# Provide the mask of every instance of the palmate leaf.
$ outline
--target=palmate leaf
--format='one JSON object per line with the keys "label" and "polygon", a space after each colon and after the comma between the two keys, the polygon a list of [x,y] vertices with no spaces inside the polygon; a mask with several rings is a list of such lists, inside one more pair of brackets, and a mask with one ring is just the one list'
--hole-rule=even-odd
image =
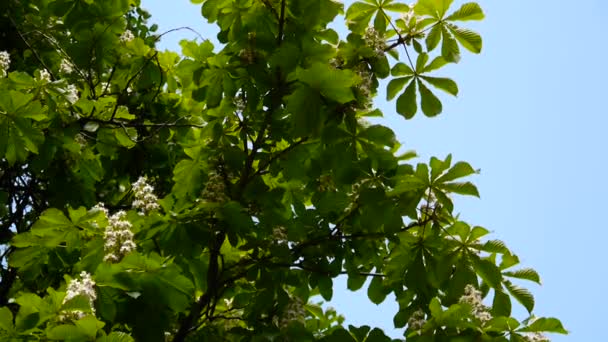
{"label": "palmate leaf", "polygon": [[533,295],[526,289],[518,286],[514,284],[507,280],[503,282],[509,293],[521,304],[526,308],[530,314],[534,308],[535,302]]}
{"label": "palmate leaf", "polygon": [[464,3],[459,9],[455,11],[447,17],[445,19],[449,21],[460,21],[477,20],[481,20],[485,18],[483,11],[479,5],[479,4],[472,2],[468,3]]}
{"label": "palmate leaf", "polygon": [[518,330],[518,332],[548,332],[564,334],[568,333],[566,329],[562,325],[561,321],[555,318],[548,318],[542,317],[544,318],[538,318],[534,320],[531,324]]}
{"label": "palmate leaf", "polygon": [[503,272],[503,275],[507,277],[515,278],[533,281],[534,282],[540,285],[541,283],[540,277],[538,273],[533,269],[529,268],[524,268],[517,270],[513,271],[509,271]]}
{"label": "palmate leaf", "polygon": [[39,121],[43,120],[47,117],[38,101],[33,100],[33,95],[11,90],[0,92],[0,133],[0,156],[4,156],[11,166],[18,161],[25,161],[29,153],[38,153],[38,148],[44,140],[44,136],[42,130],[33,126],[33,121]]}
{"label": "palmate leaf", "polygon": [[458,86],[452,79],[427,76],[422,74],[438,69],[447,63],[446,59],[440,56],[434,59],[429,63],[429,56],[425,53],[421,53],[418,57],[416,62],[415,71],[409,66],[403,63],[398,63],[392,68],[391,73],[394,76],[405,76],[395,78],[390,81],[387,87],[387,100],[393,99],[403,87],[407,84],[405,91],[401,94],[397,100],[396,106],[397,112],[407,119],[411,119],[416,113],[418,109],[417,92],[419,92],[420,100],[420,106],[424,114],[429,117],[434,117],[442,112],[442,104],[438,97],[423,83],[426,82],[436,88],[455,96],[458,94]]}

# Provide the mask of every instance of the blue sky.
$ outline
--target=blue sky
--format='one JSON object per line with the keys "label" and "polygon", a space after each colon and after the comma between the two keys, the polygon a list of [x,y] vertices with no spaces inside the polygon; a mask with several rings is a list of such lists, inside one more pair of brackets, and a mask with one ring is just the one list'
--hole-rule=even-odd
{"label": "blue sky", "polygon": [[[543,282],[542,287],[530,285],[536,299],[536,314],[559,317],[571,332],[569,336],[552,336],[552,341],[598,341],[607,338],[603,309],[607,307],[608,269],[605,264],[608,233],[601,215],[606,212],[608,185],[604,173],[608,165],[607,112],[606,108],[608,69],[604,61],[608,52],[608,30],[605,26],[608,10],[608,0],[512,0],[506,1],[478,0],[486,13],[486,20],[472,25],[484,37],[484,48],[481,55],[465,54],[459,64],[438,73],[456,80],[460,88],[459,98],[444,98],[444,114],[431,120],[419,114],[414,120],[406,121],[394,113],[394,103],[387,104],[382,93],[376,104],[386,115],[384,123],[392,127],[405,148],[416,150],[425,161],[431,156],[443,157],[451,152],[456,160],[466,160],[483,172],[474,178],[483,198],[457,200],[456,207],[465,221],[493,230],[492,238],[503,239],[519,256],[523,265],[533,267],[540,272]],[[376,306],[367,302],[365,291],[349,294],[343,281],[338,281],[332,305],[345,315],[349,324],[379,326],[396,338],[401,335],[391,328],[396,305],[391,303]],[[215,32],[200,15],[200,8],[186,0],[142,0],[143,4],[153,15],[152,22],[160,24],[159,32],[188,25],[213,41]],[[177,50],[179,39],[196,37],[190,32],[180,31],[166,36],[161,43],[162,48]]]}

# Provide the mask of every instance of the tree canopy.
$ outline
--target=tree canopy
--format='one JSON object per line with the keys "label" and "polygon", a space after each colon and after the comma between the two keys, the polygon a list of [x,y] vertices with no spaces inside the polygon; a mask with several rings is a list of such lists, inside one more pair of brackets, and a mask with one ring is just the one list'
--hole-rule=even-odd
{"label": "tree canopy", "polygon": [[[543,333],[567,333],[557,318],[533,316],[534,298],[521,281],[541,282],[536,270],[519,266],[519,258],[501,241],[489,238],[487,229],[461,221],[455,211],[452,196],[480,196],[470,178],[478,170],[449,156],[415,163],[416,153],[402,150],[392,129],[369,121],[384,114],[371,102],[379,93],[394,101],[395,111],[406,120],[421,114],[433,118],[444,110],[437,92],[458,95],[458,84],[441,74],[441,67],[458,62],[464,52],[481,53],[482,37],[466,27],[467,21],[484,19],[482,8],[473,2],[455,6],[452,0],[422,0],[410,5],[394,0],[360,0],[347,7],[334,0],[196,0],[204,19],[219,26],[218,47],[207,40],[182,40],[180,53],[159,50],[156,43],[163,38],[138,0],[5,0],[0,3],[0,156],[0,336],[6,341],[354,341],[392,341],[380,328],[347,326],[341,314],[316,302],[332,299],[334,278],[347,276],[348,289],[378,305],[393,293],[400,307],[393,320],[407,341],[548,341]],[[350,33],[344,38],[329,26],[343,13]],[[530,317],[512,317],[512,304],[524,306]]]}

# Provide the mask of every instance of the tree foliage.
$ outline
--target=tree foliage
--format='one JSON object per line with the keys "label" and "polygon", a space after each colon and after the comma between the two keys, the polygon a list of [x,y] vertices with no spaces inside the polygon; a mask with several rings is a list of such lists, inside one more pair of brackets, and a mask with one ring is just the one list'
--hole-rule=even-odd
{"label": "tree foliage", "polygon": [[[155,48],[160,37],[138,0],[5,0],[0,5],[0,231],[3,254],[0,287],[0,332],[4,340],[133,341],[314,341],[391,341],[380,328],[345,326],[340,315],[315,303],[315,298],[332,299],[334,278],[345,275],[350,290],[357,291],[370,279],[366,293],[372,303],[380,304],[392,292],[400,307],[393,320],[408,341],[541,341],[543,332],[566,333],[558,319],[533,317],[534,297],[518,280],[541,282],[533,269],[519,267],[519,258],[500,241],[488,239],[486,229],[463,222],[454,213],[453,195],[480,196],[468,177],[478,172],[466,162],[435,158],[414,165],[412,152],[402,153],[392,129],[365,120],[383,114],[371,104],[385,79],[387,98],[395,100],[395,111],[409,120],[420,110],[426,117],[440,114],[443,109],[437,91],[458,95],[456,82],[437,73],[443,66],[460,61],[462,51],[481,52],[482,38],[460,24],[485,17],[478,3],[453,6],[452,0],[420,0],[412,6],[393,0],[362,0],[345,7],[334,0],[192,0],[200,5],[204,19],[219,26],[219,47],[208,41],[181,41],[181,54]],[[328,26],[344,13],[349,31],[345,38]],[[531,316],[521,321],[511,315],[513,302],[521,303]]]}

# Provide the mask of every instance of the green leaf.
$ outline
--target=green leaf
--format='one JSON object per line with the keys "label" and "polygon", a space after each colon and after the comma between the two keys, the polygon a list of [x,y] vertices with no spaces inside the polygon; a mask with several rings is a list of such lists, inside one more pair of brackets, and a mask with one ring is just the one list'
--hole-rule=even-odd
{"label": "green leaf", "polygon": [[509,253],[502,255],[501,265],[500,263],[499,267],[501,270],[506,269],[520,263],[519,259],[516,255]]}
{"label": "green leaf", "polygon": [[447,17],[445,20],[452,21],[460,21],[477,20],[481,20],[485,18],[483,11],[479,5],[479,4],[472,2],[464,4],[457,10]]}
{"label": "green leaf", "polygon": [[468,176],[477,172],[468,163],[464,162],[457,162],[454,166],[443,175],[436,180],[440,183],[443,183]]}
{"label": "green leaf", "polygon": [[287,110],[294,114],[294,134],[301,137],[310,135],[319,131],[323,121],[323,117],[321,111],[321,98],[318,91],[306,85],[302,85],[295,90],[291,95],[286,98],[287,104]]}
{"label": "green leaf", "polygon": [[425,41],[427,48],[429,52],[434,50],[438,45],[441,39],[441,33],[442,35],[441,26],[443,25],[434,25],[432,29],[429,32],[427,36]]}
{"label": "green leaf", "polygon": [[452,34],[461,45],[468,50],[472,52],[477,54],[481,52],[482,48],[482,39],[480,35],[473,31],[466,29],[460,28],[453,24],[447,26]]}
{"label": "green leaf", "polygon": [[458,96],[458,87],[456,83],[452,80],[448,78],[438,78],[425,76],[421,76],[421,78],[435,87],[444,91],[454,96]]}
{"label": "green leaf", "polygon": [[9,308],[7,307],[1,307],[0,310],[0,329],[4,330],[9,333],[13,333],[15,329],[13,323],[13,315]]}
{"label": "green leaf", "polygon": [[427,184],[422,180],[417,177],[409,175],[411,176],[405,176],[397,179],[397,184],[392,191],[387,194],[390,196],[395,196],[401,194],[405,192],[420,190],[426,188]]}
{"label": "green leaf", "polygon": [[418,79],[417,83],[420,89],[421,103],[421,107],[424,114],[428,117],[434,117],[442,112],[442,105],[439,99]]}
{"label": "green leaf", "polygon": [[377,10],[376,6],[367,3],[361,2],[354,2],[348,9],[346,13],[346,17],[347,23],[349,28],[355,32],[363,32],[367,28],[368,24],[371,19],[373,15]]}
{"label": "green leaf", "polygon": [[509,254],[510,252],[503,241],[499,240],[488,240],[484,245],[479,248],[482,250],[491,253]]}
{"label": "green leaf", "polygon": [[568,331],[564,329],[563,325],[562,325],[561,321],[555,318],[539,318],[534,320],[531,324],[518,330],[518,332],[548,332],[553,333],[568,334]]}
{"label": "green leaf", "polygon": [[49,230],[61,230],[74,227],[74,224],[64,215],[62,211],[54,208],[51,208],[44,211],[38,220],[32,227],[32,232],[37,235],[44,234],[44,231]]}
{"label": "green leaf", "polygon": [[79,328],[91,339],[95,338],[99,330],[106,324],[96,319],[94,316],[89,315],[75,322],[76,326]]}
{"label": "green leaf", "polygon": [[407,65],[403,63],[397,63],[391,70],[391,75],[394,76],[412,76],[415,74],[413,70]]}
{"label": "green leaf", "polygon": [[455,193],[463,195],[467,195],[474,196],[479,198],[480,196],[476,186],[469,182],[454,182],[450,183],[445,183],[441,185],[441,188],[448,191],[448,192]]}
{"label": "green leaf", "polygon": [[509,296],[501,290],[495,290],[492,307],[492,316],[504,316],[509,317],[511,314],[511,301]]}
{"label": "green leaf", "polygon": [[454,63],[458,63],[460,60],[460,51],[457,40],[450,33],[446,27],[442,24],[442,41],[443,39],[441,55],[446,61]]}
{"label": "green leaf", "polygon": [[311,88],[319,91],[323,96],[342,104],[354,100],[355,98],[353,93],[351,87],[355,85],[356,78],[354,73],[349,70],[337,70],[329,67],[329,65],[317,63],[312,66],[311,68],[301,71],[298,75],[300,81],[306,84]]}
{"label": "green leaf", "polygon": [[398,144],[395,134],[391,129],[385,126],[379,125],[373,125],[364,129],[357,137],[364,139],[377,145],[385,146],[389,147],[393,147]]}
{"label": "green leaf", "polygon": [[318,284],[319,290],[321,295],[325,300],[330,301],[333,295],[333,283],[332,278],[331,278],[327,276],[320,276],[318,280]]}
{"label": "green leaf", "polygon": [[423,72],[425,66],[428,61],[429,57],[428,54],[424,53],[420,53],[416,61],[415,69],[417,74],[419,74]]}
{"label": "green leaf", "polygon": [[47,338],[53,340],[70,341],[75,342],[80,341],[84,341],[88,340],[88,334],[80,328],[74,325],[63,324],[54,327],[47,331]]}
{"label": "green leaf", "polygon": [[411,75],[410,77],[405,77],[395,78],[390,81],[387,87],[387,101],[391,100],[402,90],[406,83],[407,83],[412,79]]}
{"label": "green leaf", "polygon": [[504,280],[504,284],[511,295],[521,304],[526,308],[529,313],[533,311],[535,303],[533,295],[526,289],[513,284],[509,281]]}
{"label": "green leaf", "polygon": [[96,342],[134,342],[135,340],[128,334],[127,333],[114,331],[115,332],[113,332],[106,336],[101,337],[96,340]]}
{"label": "green leaf", "polygon": [[483,227],[475,226],[470,232],[469,237],[468,235],[467,242],[469,243],[474,242],[478,240],[482,237],[490,233],[489,232],[489,231]]}
{"label": "green leaf", "polygon": [[434,59],[424,68],[424,73],[426,73],[439,69],[449,63],[442,56],[438,56]]}
{"label": "green leaf", "polygon": [[368,297],[372,303],[376,304],[380,304],[386,299],[387,293],[385,289],[381,277],[373,277],[371,281],[367,291]]}
{"label": "green leaf", "polygon": [[412,81],[406,88],[406,89],[399,97],[396,102],[396,107],[399,114],[403,116],[407,119],[413,118],[417,111],[416,90],[416,82]]}
{"label": "green leaf", "polygon": [[482,259],[476,256],[472,256],[471,259],[473,263],[473,266],[476,272],[480,277],[483,280],[490,286],[493,288],[499,288],[502,280],[502,275],[499,269],[495,264],[490,261],[486,259]]}
{"label": "green leaf", "polygon": [[541,283],[540,277],[539,275],[534,269],[530,268],[524,268],[519,270],[503,272],[503,275],[508,277],[528,280],[532,281],[540,285]]}
{"label": "green leaf", "polygon": [[415,12],[420,15],[428,15],[438,20],[444,17],[445,13],[447,12],[453,1],[454,0],[420,0],[416,2]]}

